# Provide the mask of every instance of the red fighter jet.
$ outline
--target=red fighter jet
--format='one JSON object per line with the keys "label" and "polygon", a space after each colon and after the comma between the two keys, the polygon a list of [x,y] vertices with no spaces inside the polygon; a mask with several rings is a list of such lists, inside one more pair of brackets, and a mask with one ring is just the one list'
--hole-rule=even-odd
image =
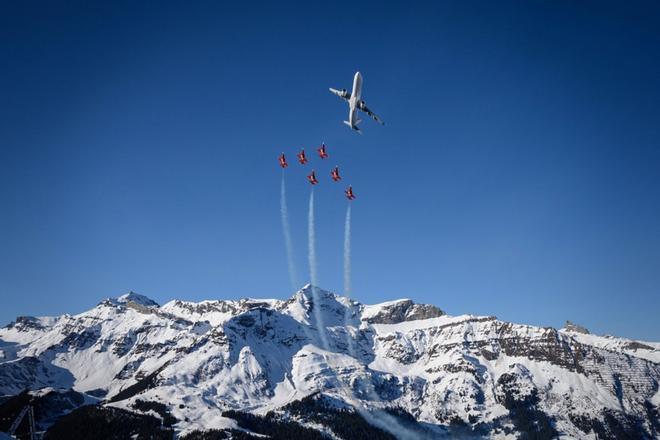
{"label": "red fighter jet", "polygon": [[297,154],[297,158],[300,164],[306,164],[308,161],[305,154],[304,149],[302,149],[300,153]]}
{"label": "red fighter jet", "polygon": [[285,156],[283,152],[279,157],[279,163],[282,168],[286,168],[288,165]]}
{"label": "red fighter jet", "polygon": [[341,180],[341,178],[339,174],[339,170],[338,167],[335,167],[331,172],[331,176],[333,180],[333,181],[337,182],[337,181]]}
{"label": "red fighter jet", "polygon": [[326,147],[324,143],[317,149],[319,155],[321,159],[324,159],[328,157],[328,155],[326,151]]}
{"label": "red fighter jet", "polygon": [[352,201],[353,200],[357,197],[353,194],[352,187],[350,186],[345,190],[345,194],[348,199]]}
{"label": "red fighter jet", "polygon": [[307,178],[311,185],[316,185],[318,182],[317,178],[316,178],[314,170],[312,170],[311,174],[307,176]]}

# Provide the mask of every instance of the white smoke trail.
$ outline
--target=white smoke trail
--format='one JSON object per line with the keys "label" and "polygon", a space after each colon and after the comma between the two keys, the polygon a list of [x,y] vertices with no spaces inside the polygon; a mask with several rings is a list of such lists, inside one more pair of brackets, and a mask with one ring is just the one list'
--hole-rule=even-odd
{"label": "white smoke trail", "polygon": [[[367,409],[357,397],[353,398],[353,390],[342,382],[336,377],[337,390],[345,396],[346,401],[354,406],[361,416],[371,424],[391,433],[401,440],[411,440],[420,438],[419,433],[402,426],[395,417],[382,410],[373,408]],[[314,192],[312,189],[309,202],[308,225],[308,254],[312,295],[313,299],[315,320],[324,349],[328,350],[328,344],[317,288],[318,283],[315,238],[314,197]],[[297,276],[288,213],[285,180],[282,173],[280,205],[282,226],[286,249],[290,283],[295,291],[299,286]],[[344,238],[344,293],[350,300],[351,288],[351,204],[349,204],[346,211]],[[352,337],[348,331],[348,326],[351,314],[350,304],[346,309],[344,326],[346,330],[347,342],[350,354],[354,358],[354,350]],[[380,402],[379,397],[370,385],[365,390],[373,402]],[[305,326],[302,327],[306,335],[311,341],[311,336]]]}
{"label": "white smoke trail", "polygon": [[368,410],[360,405],[354,403],[354,406],[358,412],[368,423],[392,434],[399,440],[419,440],[429,438],[429,436],[403,426],[397,419],[397,418],[383,410],[375,409]]}
{"label": "white smoke trail", "polygon": [[[349,201],[347,208],[345,220],[344,241],[344,294],[350,301],[351,291],[351,204]],[[350,356],[354,358],[354,347],[352,337],[348,327],[352,312],[351,306],[349,301],[349,305],[345,308],[344,317],[344,329],[346,333],[346,341]]]}
{"label": "white smoke trail", "polygon": [[292,289],[295,292],[299,287],[293,252],[293,246],[288,215],[288,211],[285,181],[284,171],[282,174],[280,201],[281,219],[287,257],[288,269],[289,276]]}
{"label": "white smoke trail", "polygon": [[[344,396],[344,400],[353,406],[360,415],[369,423],[392,434],[399,440],[417,440],[429,438],[428,436],[418,431],[406,427],[394,416],[381,409],[375,407],[367,408],[361,399],[355,395],[356,390],[344,383],[336,374],[334,380],[335,388],[339,394]],[[309,203],[308,226],[309,263],[312,294],[314,303],[314,315],[324,349],[328,350],[328,345],[317,289],[317,268],[315,242],[314,194],[312,189]],[[344,238],[344,294],[350,301],[351,287],[351,205],[349,204],[346,212]],[[346,333],[346,340],[350,356],[355,358],[353,340],[348,328],[352,314],[350,303],[345,309],[344,320],[344,326]],[[382,401],[375,390],[372,383],[368,383],[359,390],[367,395],[367,399],[378,404]],[[353,363],[344,361],[340,358],[334,361],[343,364],[346,371],[353,369]]]}
{"label": "white smoke trail", "polygon": [[344,292],[345,296],[350,297],[351,293],[351,205],[349,201],[346,213],[345,221],[344,242]]}
{"label": "white smoke trail", "polygon": [[[378,395],[374,388],[373,383],[363,383],[359,389],[362,394],[366,394],[366,400],[376,403],[368,408],[364,401],[364,397],[357,397],[355,393],[357,389],[344,383],[339,377],[335,376],[335,388],[338,394],[343,396],[343,400],[355,408],[358,413],[370,424],[386,431],[393,435],[399,440],[427,440],[440,437],[431,433],[409,428],[400,422],[397,417],[384,410],[377,407],[382,401]],[[347,371],[353,368],[352,363],[339,360],[339,364]]]}
{"label": "white smoke trail", "polygon": [[[284,171],[282,173],[280,205],[281,211],[281,219],[287,257],[288,270],[292,291],[296,292],[300,286],[295,263],[293,241],[292,243],[291,232],[288,214],[288,207]],[[311,333],[306,326],[302,326],[302,330],[309,341],[313,340]]]}
{"label": "white smoke trail", "polygon": [[[335,388],[339,394],[344,396],[344,400],[353,406],[360,415],[369,423],[392,434],[399,440],[416,440],[428,438],[428,435],[404,426],[395,416],[375,407],[368,408],[363,402],[363,400],[355,395],[356,390],[342,381],[336,374],[334,380]],[[315,242],[314,193],[312,189],[309,203],[308,226],[309,263],[312,294],[314,303],[314,315],[324,349],[328,350],[328,345],[318,294],[316,287],[317,283],[317,268]],[[344,294],[350,301],[351,287],[351,205],[349,204],[346,211],[344,237]],[[350,356],[355,358],[353,340],[348,328],[352,315],[352,309],[350,304],[345,308],[344,321],[344,326],[346,333],[346,340]],[[367,399],[377,404],[382,402],[374,388],[373,383],[368,383],[360,388],[361,393],[366,393]],[[344,365],[346,372],[354,367],[353,363],[340,358],[334,361]]]}
{"label": "white smoke trail", "polygon": [[387,432],[393,435],[399,440],[421,440],[429,437],[425,435],[422,433],[408,428],[404,426],[398,421],[396,417],[381,409],[372,408],[368,409],[358,401],[354,400],[353,401],[349,401],[360,415],[370,424]]}
{"label": "white smoke trail", "polygon": [[312,189],[309,200],[308,223],[308,258],[310,274],[310,278],[313,301],[313,309],[316,322],[323,347],[326,351],[328,349],[328,345],[321,308],[321,302],[317,290],[318,281],[317,274],[316,248],[315,243],[315,230],[314,207],[314,190]]}
{"label": "white smoke trail", "polygon": [[[400,440],[417,440],[427,436],[403,426],[396,417],[380,409],[373,408],[369,409],[363,406],[359,400],[354,399],[351,395],[351,391],[340,383],[339,391],[344,393],[347,399],[367,422],[392,434]],[[351,212],[352,204],[349,203],[346,210],[344,236],[344,294],[349,300],[352,292],[351,277]],[[350,305],[345,309],[344,320],[344,328],[346,332],[346,341],[350,356],[355,358],[355,351],[352,337],[349,331],[350,318],[352,313]],[[375,402],[380,402],[381,400],[371,384],[361,391],[366,391],[369,399]]]}

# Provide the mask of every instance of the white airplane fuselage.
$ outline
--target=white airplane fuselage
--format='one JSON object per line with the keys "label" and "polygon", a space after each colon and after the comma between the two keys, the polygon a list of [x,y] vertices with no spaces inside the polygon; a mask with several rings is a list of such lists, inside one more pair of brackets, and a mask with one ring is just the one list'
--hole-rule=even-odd
{"label": "white airplane fuselage", "polygon": [[372,111],[368,108],[366,103],[362,98],[362,87],[363,79],[361,74],[358,70],[354,76],[353,87],[350,93],[345,89],[341,89],[329,88],[329,91],[336,96],[340,98],[349,105],[349,113],[347,120],[342,122],[353,130],[361,134],[361,131],[358,126],[362,122],[358,115],[359,111],[367,115],[379,124],[384,125],[384,122]]}
{"label": "white airplane fuselage", "polygon": [[349,116],[348,125],[353,129],[359,131],[357,125],[360,121],[357,114],[358,103],[360,102],[361,96],[362,81],[362,77],[359,71],[355,73],[352,92],[348,102],[349,104]]}

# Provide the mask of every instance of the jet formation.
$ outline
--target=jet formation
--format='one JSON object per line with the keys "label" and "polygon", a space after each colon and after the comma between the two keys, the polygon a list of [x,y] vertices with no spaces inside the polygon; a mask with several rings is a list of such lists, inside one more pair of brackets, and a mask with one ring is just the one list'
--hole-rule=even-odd
{"label": "jet formation", "polygon": [[[306,165],[309,161],[303,148],[296,155],[297,161],[302,165]],[[339,173],[339,167],[335,166],[330,172],[331,181],[337,182],[341,180],[341,177]],[[317,148],[318,155],[322,160],[329,157],[325,143]],[[319,181],[313,168],[311,172],[307,177],[308,182],[312,185],[317,185]],[[288,167],[288,162],[284,153],[282,153],[278,158],[279,166],[284,169]],[[353,200],[356,198],[350,185],[344,192],[346,196],[349,200]]]}
{"label": "jet formation", "polygon": [[[353,88],[350,94],[346,89],[337,90],[339,89],[329,88],[330,92],[347,102],[349,106],[349,113],[348,120],[343,122],[357,133],[362,134],[362,132],[358,126],[362,120],[358,118],[358,111],[365,113],[375,121],[384,126],[384,122],[372,111],[367,106],[365,101],[361,99],[362,93],[362,85],[363,79],[359,71],[354,74]],[[321,160],[327,159],[330,155],[324,142],[316,150]],[[295,156],[300,165],[306,165],[309,161],[303,148]],[[337,182],[342,180],[339,171],[339,167],[335,166],[330,172],[330,176],[333,182]],[[320,184],[313,168],[311,172],[307,177],[308,182],[312,185]],[[350,184],[344,192],[347,199],[352,202],[356,197]],[[284,152],[278,157],[279,163],[282,169],[289,167]]]}

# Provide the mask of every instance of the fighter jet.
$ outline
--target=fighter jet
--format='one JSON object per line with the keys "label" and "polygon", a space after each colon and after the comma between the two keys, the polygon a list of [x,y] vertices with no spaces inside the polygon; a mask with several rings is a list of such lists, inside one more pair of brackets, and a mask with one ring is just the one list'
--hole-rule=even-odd
{"label": "fighter jet", "polygon": [[317,149],[317,151],[321,159],[324,159],[328,157],[328,155],[326,151],[326,147],[324,143]]}
{"label": "fighter jet", "polygon": [[302,149],[301,152],[296,155],[298,160],[300,164],[306,164],[308,161],[305,154],[304,149]]}
{"label": "fighter jet", "polygon": [[306,177],[311,185],[316,185],[318,182],[317,178],[316,178],[314,170],[312,170],[311,174]]}
{"label": "fighter jet", "polygon": [[285,156],[283,152],[279,157],[279,163],[282,168],[286,168],[288,165]]}
{"label": "fighter jet", "polygon": [[356,197],[353,193],[352,187],[350,186],[345,190],[345,194],[347,198],[351,201],[355,199]]}
{"label": "fighter jet", "polygon": [[337,181],[341,180],[341,176],[339,174],[339,169],[337,166],[332,170],[331,171],[331,176],[333,180],[333,181],[337,182]]}
{"label": "fighter jet", "polygon": [[349,103],[349,117],[348,121],[342,121],[352,129],[361,134],[361,130],[358,128],[358,124],[362,121],[358,118],[357,110],[364,112],[374,120],[384,126],[384,122],[367,107],[365,101],[361,99],[362,77],[359,71],[354,75],[353,89],[350,95],[346,89],[337,90],[339,89],[330,88],[329,91]]}

